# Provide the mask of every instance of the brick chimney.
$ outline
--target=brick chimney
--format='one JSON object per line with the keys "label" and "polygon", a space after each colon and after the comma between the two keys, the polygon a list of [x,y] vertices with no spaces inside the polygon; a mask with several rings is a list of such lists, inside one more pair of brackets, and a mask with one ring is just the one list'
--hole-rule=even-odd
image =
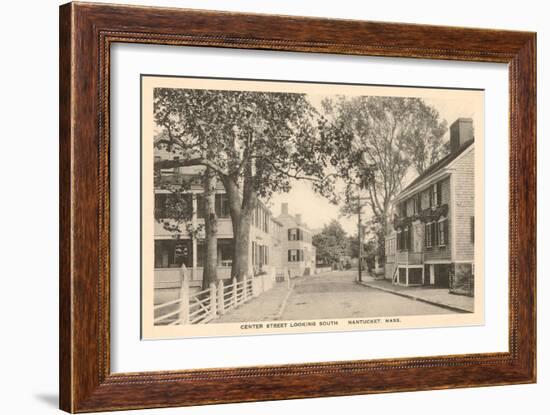
{"label": "brick chimney", "polygon": [[450,127],[450,150],[452,154],[458,151],[467,143],[474,139],[474,135],[473,120],[470,118],[458,118]]}
{"label": "brick chimney", "polygon": [[301,224],[302,220],[302,215],[300,214],[296,214],[295,216],[297,224]]}
{"label": "brick chimney", "polygon": [[282,203],[281,206],[281,214],[288,214],[288,203]]}

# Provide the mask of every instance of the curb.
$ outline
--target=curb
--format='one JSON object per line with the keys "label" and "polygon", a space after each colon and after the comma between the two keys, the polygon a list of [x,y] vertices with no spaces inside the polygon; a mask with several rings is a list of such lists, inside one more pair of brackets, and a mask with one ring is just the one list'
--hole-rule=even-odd
{"label": "curb", "polygon": [[278,314],[273,315],[273,320],[279,320],[281,316],[285,309],[289,298],[293,291],[296,282],[292,282],[292,283],[277,313]]}
{"label": "curb", "polygon": [[417,301],[423,302],[432,305],[447,309],[453,311],[461,313],[472,313],[474,312],[460,307],[450,305],[433,300],[429,300],[409,294],[404,293],[377,286],[369,283],[356,281],[356,283],[364,286],[382,291]]}

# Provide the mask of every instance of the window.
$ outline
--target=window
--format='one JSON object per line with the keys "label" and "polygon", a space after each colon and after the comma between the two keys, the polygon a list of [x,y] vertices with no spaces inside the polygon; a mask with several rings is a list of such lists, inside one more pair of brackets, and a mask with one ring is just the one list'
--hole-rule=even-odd
{"label": "window", "polygon": [[401,230],[398,230],[396,234],[397,251],[402,249],[401,238]]}
{"label": "window", "polygon": [[175,240],[172,239],[168,240],[155,240],[155,268],[179,268],[184,262],[187,267],[192,267],[192,245],[190,240]]}
{"label": "window", "polygon": [[293,241],[297,240],[297,229],[293,228],[292,229],[288,229],[288,239],[289,241]]}
{"label": "window", "polygon": [[403,202],[399,204],[399,216],[404,217],[408,216],[407,215],[406,202]]}
{"label": "window", "polygon": [[438,222],[438,236],[439,246],[443,246],[447,245],[448,241],[448,222],[446,218],[442,219]]}
{"label": "window", "polygon": [[260,267],[262,267],[265,263],[265,246],[261,245],[259,245],[259,259]]}
{"label": "window", "polygon": [[288,240],[291,241],[304,240],[305,235],[304,231],[298,228],[289,228],[288,231]]}
{"label": "window", "polygon": [[425,235],[426,243],[425,243],[427,248],[431,248],[433,246],[434,242],[434,234],[433,230],[434,228],[433,223],[427,223],[425,226]]}
{"label": "window", "polygon": [[402,230],[401,229],[397,231],[396,237],[397,249],[399,251],[405,251],[409,249],[411,244],[410,245],[410,240],[411,236],[410,227],[407,227]]}
{"label": "window", "polygon": [[441,204],[441,182],[437,182],[439,183],[436,183],[431,186],[430,195],[430,207],[442,205]]}
{"label": "window", "polygon": [[229,209],[229,203],[227,194],[223,193],[224,194],[216,194],[215,197],[215,211],[218,218],[227,218],[230,216]]}
{"label": "window", "polygon": [[256,265],[257,252],[256,251],[256,243],[254,242],[252,242],[251,250],[252,256],[252,264],[255,265]]}
{"label": "window", "polygon": [[298,250],[289,250],[288,253],[288,261],[291,262],[297,262],[298,258]]}
{"label": "window", "polygon": [[197,218],[204,218],[205,216],[205,200],[203,195],[198,194],[196,195],[197,207]]}
{"label": "window", "polygon": [[218,239],[217,252],[218,250],[218,266],[226,267],[230,267],[232,265],[232,261],[234,249],[233,239]]}
{"label": "window", "polygon": [[[214,207],[217,218],[230,218],[228,195],[224,193],[219,193],[215,195]],[[197,218],[205,218],[205,198],[203,194],[196,194],[197,206]]]}
{"label": "window", "polygon": [[290,249],[292,250],[288,250],[288,262],[299,262],[304,260],[304,255],[303,250],[295,249]]}

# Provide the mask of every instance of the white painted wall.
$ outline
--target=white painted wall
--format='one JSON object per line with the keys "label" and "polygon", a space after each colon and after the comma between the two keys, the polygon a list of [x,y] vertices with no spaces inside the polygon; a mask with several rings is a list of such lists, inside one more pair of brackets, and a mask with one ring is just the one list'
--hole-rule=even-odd
{"label": "white painted wall", "polygon": [[[57,174],[57,116],[58,51],[57,7],[60,2],[53,0],[29,0],[4,3],[2,11],[2,87],[0,91],[3,149],[0,153],[0,164],[3,195],[0,218],[2,245],[2,278],[7,283],[1,291],[0,318],[2,325],[1,381],[5,391],[1,404],[2,412],[12,414],[27,413],[40,414],[57,413],[57,234]],[[488,2],[464,0],[457,4],[445,4],[440,1],[414,1],[359,2],[352,0],[328,1],[263,0],[255,2],[243,0],[142,1],[132,0],[136,4],[180,6],[184,7],[419,23],[423,23],[538,31],[539,64],[538,69],[539,87],[538,91],[539,115],[547,114],[550,94],[544,73],[550,62],[548,13],[545,2],[535,0]],[[539,301],[539,384],[531,385],[302,400],[132,412],[158,414],[198,414],[363,413],[454,414],[463,414],[466,407],[477,413],[515,414],[520,413],[546,413],[549,404],[550,368],[548,331],[549,301]],[[542,255],[550,250],[548,218],[544,213],[550,211],[550,199],[541,184],[539,196],[539,275],[543,277],[550,269],[548,255]],[[550,150],[548,118],[539,116],[539,183],[547,183],[550,178],[550,163],[545,162]],[[539,299],[546,298],[550,287],[547,278],[539,278]],[[14,296],[14,292],[25,292],[27,297]]]}

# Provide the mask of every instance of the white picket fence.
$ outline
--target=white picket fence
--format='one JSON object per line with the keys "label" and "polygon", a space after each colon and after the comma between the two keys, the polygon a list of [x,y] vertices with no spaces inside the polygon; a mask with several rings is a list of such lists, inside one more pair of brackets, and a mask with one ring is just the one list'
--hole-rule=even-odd
{"label": "white picket fence", "polygon": [[[190,324],[206,323],[222,315],[229,310],[242,304],[259,295],[264,291],[272,287],[272,282],[267,278],[260,277],[249,277],[239,281],[232,279],[230,284],[224,285],[224,280],[219,280],[217,284],[212,283],[209,288],[190,295],[189,290],[189,284],[187,280],[182,281],[179,298],[154,306],[155,316],[154,325],[167,325]],[[162,314],[159,310],[165,311]]]}

